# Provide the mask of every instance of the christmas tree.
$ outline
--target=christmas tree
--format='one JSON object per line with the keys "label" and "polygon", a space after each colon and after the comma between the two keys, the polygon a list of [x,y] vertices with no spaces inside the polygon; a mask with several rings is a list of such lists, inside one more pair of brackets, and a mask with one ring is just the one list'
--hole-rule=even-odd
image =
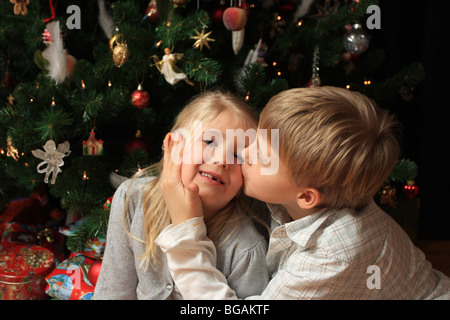
{"label": "christmas tree", "polygon": [[[424,76],[423,68],[418,62],[395,71],[387,78],[380,79],[377,71],[384,61],[384,51],[370,46],[370,29],[377,27],[378,0],[259,1],[182,0],[122,1],[50,1],[46,3],[32,0],[28,3],[22,1],[0,2],[0,54],[2,85],[0,89],[0,172],[1,210],[13,199],[25,197],[44,187],[54,205],[83,220],[82,227],[66,242],[71,251],[82,250],[85,242],[92,237],[105,237],[108,218],[108,201],[118,184],[142,168],[160,160],[162,139],[170,128],[174,118],[190,98],[207,90],[219,89],[233,92],[260,111],[271,96],[287,88],[326,85],[338,86],[366,94],[383,106],[400,92],[407,100],[411,89],[420,84]],[[392,174],[382,194],[386,203],[394,201],[391,185],[397,183],[403,185],[417,175],[417,167],[412,161],[402,160]],[[175,59],[173,65],[166,65],[163,58],[166,54]]]}

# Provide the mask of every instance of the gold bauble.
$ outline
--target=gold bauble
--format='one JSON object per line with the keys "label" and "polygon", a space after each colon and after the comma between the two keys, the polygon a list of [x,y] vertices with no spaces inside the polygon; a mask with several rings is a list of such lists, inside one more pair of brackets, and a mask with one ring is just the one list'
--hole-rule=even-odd
{"label": "gold bauble", "polygon": [[125,40],[123,34],[116,34],[111,38],[109,42],[110,50],[112,51],[113,59],[117,67],[121,67],[124,63],[125,64],[128,59],[129,55],[129,51]]}
{"label": "gold bauble", "polygon": [[121,45],[116,45],[113,50],[113,59],[116,65],[116,66],[120,67],[124,64],[125,64],[128,59],[129,55],[129,51],[127,45],[125,44],[119,44]]}

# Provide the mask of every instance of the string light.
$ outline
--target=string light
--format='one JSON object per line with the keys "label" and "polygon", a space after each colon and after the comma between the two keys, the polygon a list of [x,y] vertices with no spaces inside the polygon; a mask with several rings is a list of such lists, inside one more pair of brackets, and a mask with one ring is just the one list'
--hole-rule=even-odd
{"label": "string light", "polygon": [[297,27],[301,27],[303,23],[303,20],[301,20],[297,23]]}
{"label": "string light", "polygon": [[347,85],[346,88],[348,91],[350,89],[350,85]]}

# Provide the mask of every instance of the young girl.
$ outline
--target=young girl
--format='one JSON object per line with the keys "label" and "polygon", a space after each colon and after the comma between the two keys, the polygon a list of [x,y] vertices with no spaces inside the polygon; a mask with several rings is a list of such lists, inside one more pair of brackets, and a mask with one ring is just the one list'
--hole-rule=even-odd
{"label": "young girl", "polygon": [[[243,184],[241,165],[236,161],[229,163],[226,159],[226,154],[233,153],[237,159],[244,146],[240,146],[234,139],[226,139],[227,129],[244,130],[257,127],[257,119],[255,113],[247,105],[231,95],[218,92],[209,92],[195,98],[179,113],[172,131],[182,129],[192,137],[190,144],[186,143],[184,151],[189,147],[193,158],[201,152],[200,161],[183,161],[182,165],[183,171],[182,183],[188,185],[192,183],[197,184],[206,223],[208,237],[215,242],[217,253],[217,267],[223,274],[238,297],[243,298],[261,293],[268,283],[268,273],[265,260],[267,244],[264,238],[257,230],[247,210],[245,195],[241,191]],[[163,196],[161,183],[164,164],[161,160],[159,163],[142,171],[130,180],[125,181],[117,190],[112,201],[105,251],[101,271],[95,288],[94,299],[179,299],[183,298],[175,286],[169,271],[166,256],[156,244],[156,239],[162,230],[171,224],[166,203]],[[203,133],[212,129],[222,134],[222,139],[193,132],[200,122]],[[220,140],[224,143],[222,149],[217,148],[212,152],[205,152],[219,144]]]}

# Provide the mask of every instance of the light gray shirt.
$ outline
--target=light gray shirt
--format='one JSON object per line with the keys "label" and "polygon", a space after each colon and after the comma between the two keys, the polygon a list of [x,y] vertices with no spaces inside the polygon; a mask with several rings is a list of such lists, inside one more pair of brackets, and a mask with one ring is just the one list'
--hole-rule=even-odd
{"label": "light gray shirt", "polygon": [[[117,190],[112,201],[105,249],[101,271],[95,288],[94,299],[99,300],[112,299],[116,300],[135,299],[152,299],[156,300],[171,299],[184,299],[181,295],[174,284],[168,268],[167,257],[158,246],[157,253],[160,264],[155,264],[154,269],[151,265],[146,271],[144,266],[141,267],[139,258],[144,251],[144,244],[127,235],[123,221],[125,198],[131,180],[126,180]],[[217,258],[216,267],[226,278],[229,285],[240,299],[260,294],[268,284],[269,276],[265,258],[267,247],[267,242],[254,226],[253,221],[245,217],[239,221],[231,223],[216,241]],[[130,201],[127,212],[127,227],[130,233],[138,239],[144,239],[143,230],[144,216],[142,202],[143,190],[152,178],[144,178],[136,179],[130,189]]]}

